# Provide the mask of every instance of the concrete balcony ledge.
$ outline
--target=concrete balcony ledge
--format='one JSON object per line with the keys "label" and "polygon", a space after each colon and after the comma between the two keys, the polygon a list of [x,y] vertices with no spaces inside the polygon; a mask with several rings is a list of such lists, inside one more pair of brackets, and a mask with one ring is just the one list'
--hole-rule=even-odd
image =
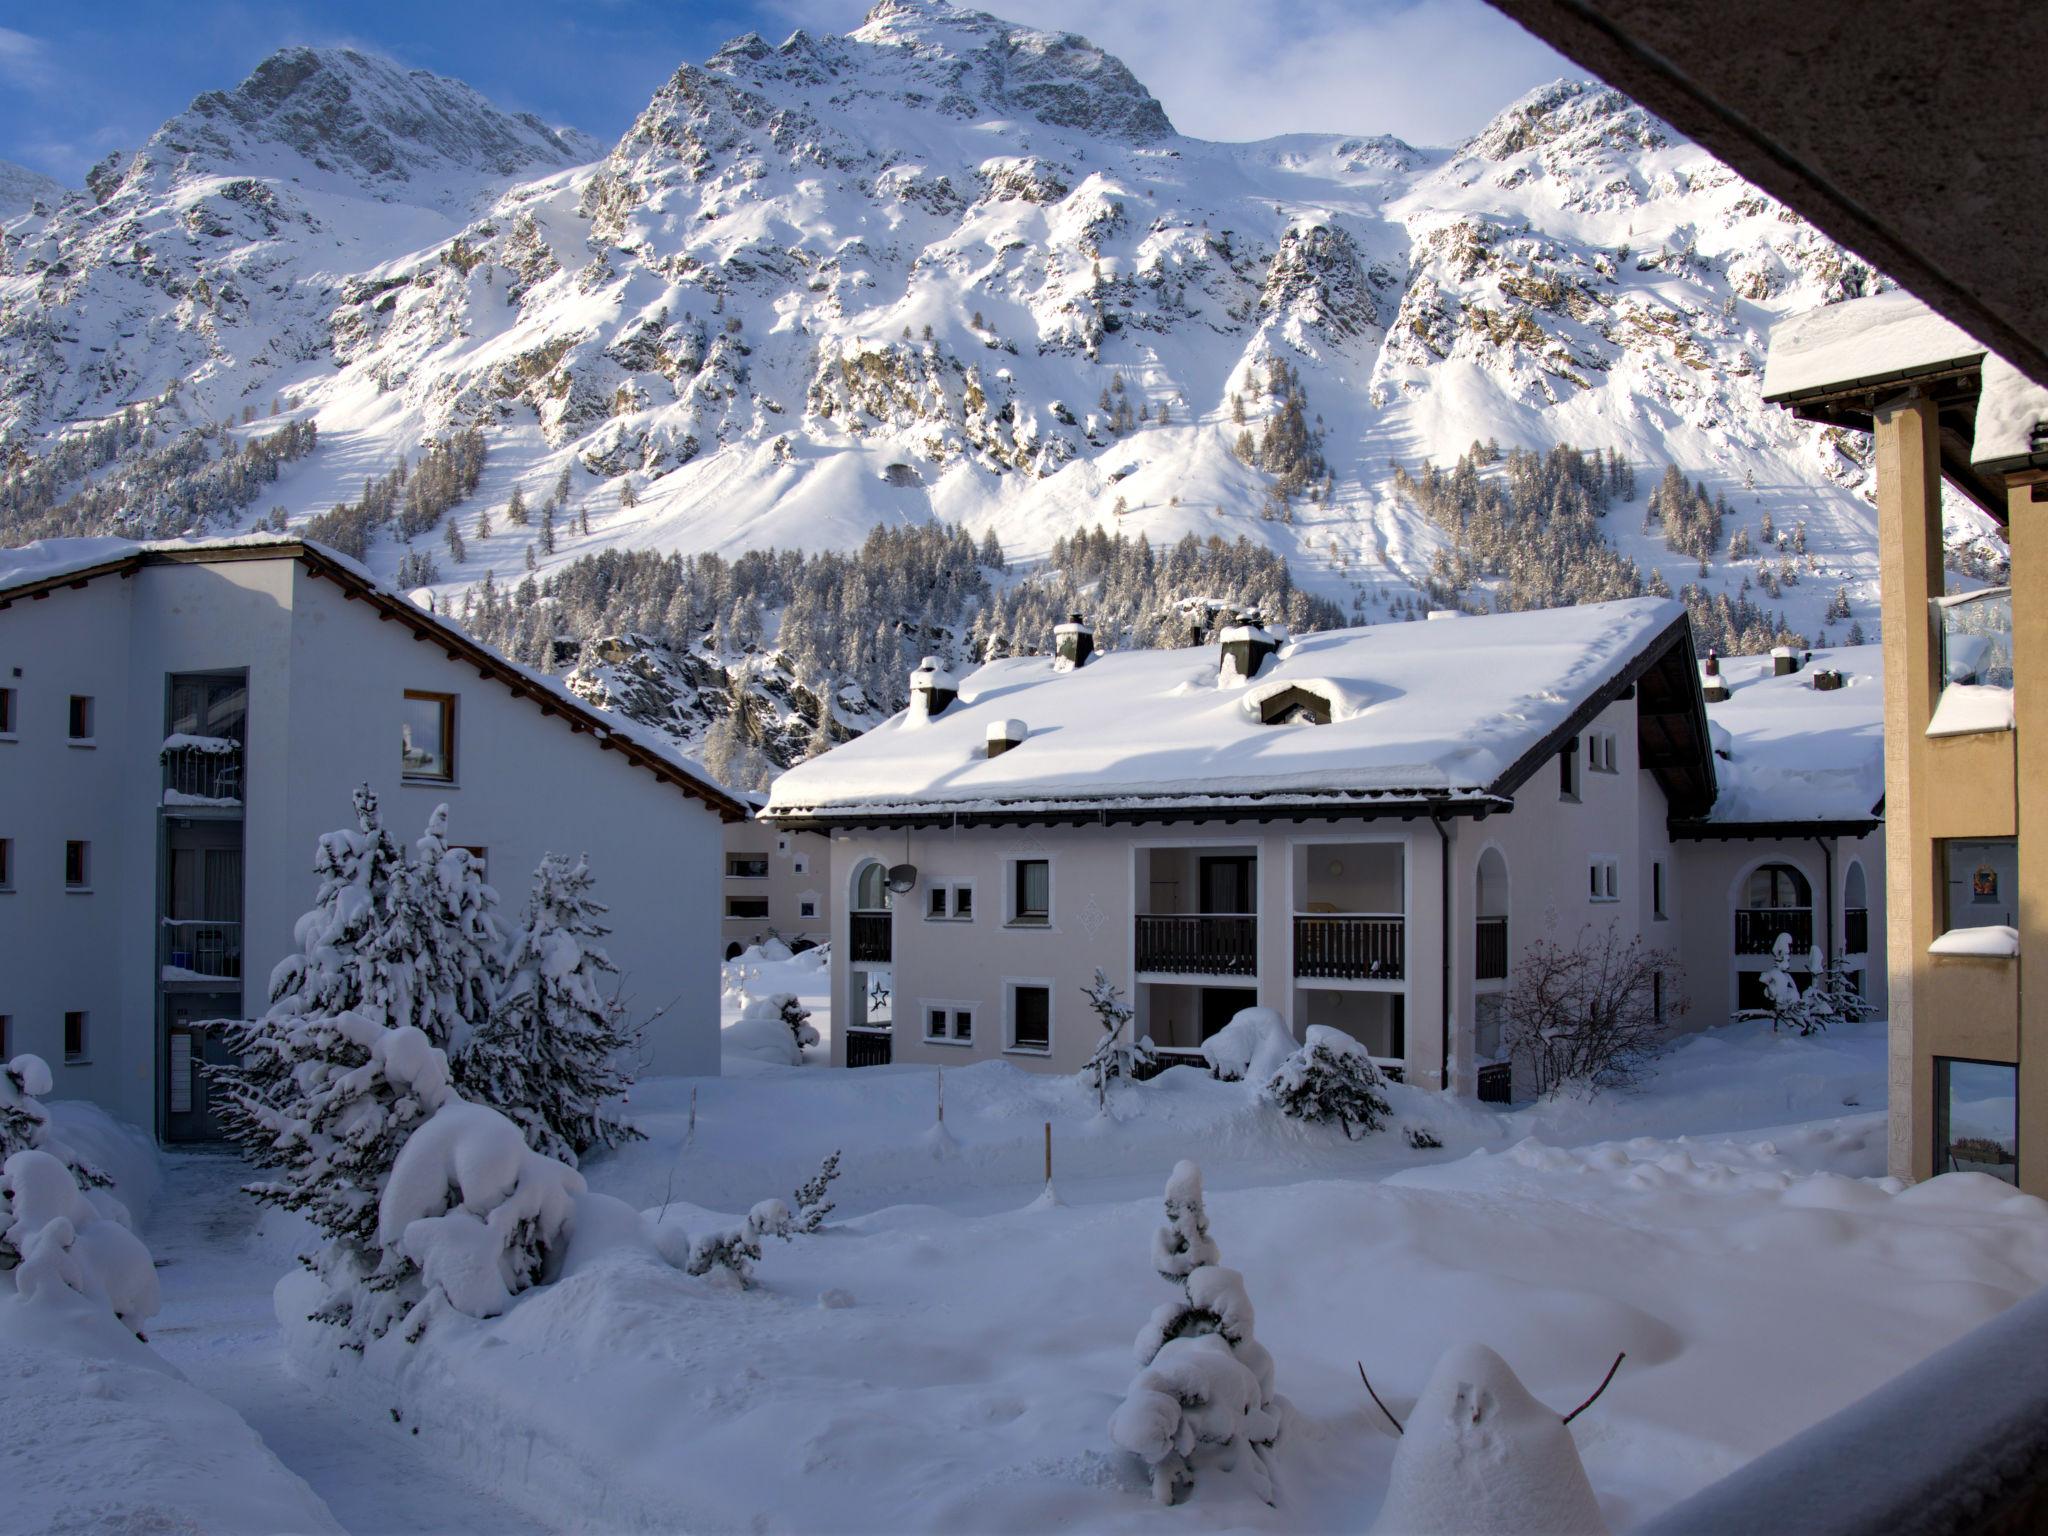
{"label": "concrete balcony ledge", "polygon": [[2016,958],[2019,952],[2019,936],[2016,928],[2009,926],[1987,926],[1955,929],[1936,938],[1928,947],[1928,954],[1937,956],[1989,958]]}
{"label": "concrete balcony ledge", "polygon": [[2010,731],[2015,728],[2014,692],[2011,688],[1976,684],[1950,683],[1943,690],[1924,734],[1933,738],[1989,732]]}

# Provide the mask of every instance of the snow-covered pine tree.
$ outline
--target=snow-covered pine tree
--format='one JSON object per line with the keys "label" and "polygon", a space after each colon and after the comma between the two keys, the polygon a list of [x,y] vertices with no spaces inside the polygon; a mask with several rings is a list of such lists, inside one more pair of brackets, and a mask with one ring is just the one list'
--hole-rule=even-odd
{"label": "snow-covered pine tree", "polygon": [[1084,1072],[1101,1100],[1110,1079],[1118,1077],[1132,1078],[1138,1069],[1151,1066],[1156,1058],[1150,1037],[1134,1041],[1125,1039],[1125,1032],[1135,1018],[1135,1009],[1123,1000],[1119,989],[1112,984],[1103,970],[1097,967],[1092,984],[1082,990],[1104,1033]]}
{"label": "snow-covered pine tree", "polygon": [[1157,1309],[1134,1343],[1140,1370],[1108,1426],[1113,1442],[1148,1463],[1155,1497],[1170,1504],[1205,1466],[1238,1471],[1269,1505],[1276,1496],[1266,1453],[1280,1436],[1287,1405],[1274,1391],[1273,1359],[1253,1335],[1254,1313],[1240,1273],[1223,1267],[1209,1229],[1198,1165],[1182,1159],[1169,1177],[1164,1196],[1166,1224],[1155,1232],[1153,1254],[1156,1269],[1179,1293]]}
{"label": "snow-covered pine tree", "polygon": [[631,1087],[631,1077],[621,1063],[634,1041],[616,993],[616,970],[599,942],[610,930],[601,919],[607,909],[594,898],[587,859],[548,854],[536,870],[534,888],[508,959],[508,977],[487,1020],[473,1033],[454,1065],[463,1096],[495,1107],[519,1125],[530,1147],[572,1165],[592,1148],[613,1145],[641,1134],[609,1114],[605,1103]]}
{"label": "snow-covered pine tree", "polygon": [[[17,1151],[39,1151],[61,1160],[80,1188],[108,1187],[112,1180],[55,1135],[49,1114],[39,1100],[53,1090],[53,1078],[47,1063],[38,1055],[23,1053],[0,1065],[0,1167]],[[0,1220],[0,1269],[11,1268],[18,1258],[8,1242],[7,1223]],[[836,1174],[836,1153],[828,1166]]]}
{"label": "snow-covered pine tree", "polygon": [[436,1047],[459,1056],[472,1032],[488,1017],[504,971],[504,939],[495,916],[497,892],[483,881],[472,854],[447,842],[448,806],[436,805],[410,859],[387,885],[383,926],[376,941],[374,965],[393,1004],[387,1024],[418,1026]]}
{"label": "snow-covered pine tree", "polygon": [[280,962],[270,974],[270,1008],[259,1018],[227,1023],[221,1037],[236,1065],[209,1067],[224,1129],[258,1168],[277,1166],[282,1160],[271,1144],[273,1123],[301,1094],[293,1075],[299,1061],[291,1031],[294,1020],[359,1009],[380,1020],[389,1015],[389,997],[377,958],[392,883],[403,878],[403,861],[397,846],[381,826],[376,795],[364,784],[353,793],[356,825],[321,836],[314,866],[319,879],[315,907],[297,920],[294,932],[299,951]]}
{"label": "snow-covered pine tree", "polygon": [[1308,1026],[1303,1045],[1283,1063],[1264,1087],[1264,1094],[1288,1117],[1318,1123],[1336,1121],[1349,1139],[1381,1129],[1391,1111],[1384,1093],[1385,1080],[1363,1046],[1351,1036],[1325,1026]]}
{"label": "snow-covered pine tree", "polygon": [[795,1207],[794,1230],[803,1233],[815,1233],[836,1205],[829,1197],[829,1185],[840,1176],[841,1151],[836,1149],[825,1158],[817,1175],[806,1181],[794,1192]]}

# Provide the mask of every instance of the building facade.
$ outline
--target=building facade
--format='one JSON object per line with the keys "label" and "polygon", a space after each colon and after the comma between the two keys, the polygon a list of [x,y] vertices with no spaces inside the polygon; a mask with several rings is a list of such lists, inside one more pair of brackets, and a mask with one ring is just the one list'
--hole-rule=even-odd
{"label": "building facade", "polygon": [[774,938],[798,951],[826,941],[830,935],[829,841],[823,834],[778,828],[759,818],[760,802],[750,797],[751,817],[727,824],[724,836],[724,861],[720,900],[720,942],[724,959],[734,959],[747,948]]}
{"label": "building facade", "polygon": [[[1738,907],[1748,887],[1735,871],[1707,873],[1734,844],[1685,833],[1708,823],[1716,798],[1710,730],[1682,608],[1653,600],[1575,610],[1441,621],[1271,641],[1268,653],[1233,659],[1230,638],[1209,649],[997,662],[956,686],[941,673],[914,687],[912,712],[778,780],[768,815],[831,835],[835,1064],[953,1064],[998,1056],[1043,1071],[1077,1071],[1102,1038],[1083,993],[1100,969],[1136,1008],[1134,1031],[1168,1052],[1191,1053],[1244,1006],[1275,1008],[1297,1032],[1319,1023],[1353,1034],[1384,1067],[1412,1082],[1508,1097],[1499,1001],[1531,943],[1570,948],[1613,931],[1700,967],[1690,1023],[1725,1020],[1738,992]],[[1751,829],[1753,862],[1809,858],[1808,838]],[[1677,1028],[1681,979],[1673,973],[1667,1002]],[[1498,699],[1488,671],[1512,678]]]}
{"label": "building facade", "polygon": [[168,1140],[203,1139],[215,1133],[202,1066],[216,1051],[204,1021],[262,1011],[273,966],[295,949],[294,921],[314,900],[313,859],[320,834],[352,822],[351,792],[371,785],[391,836],[408,847],[437,805],[449,806],[449,839],[476,851],[513,922],[543,853],[588,854],[614,930],[607,943],[632,1014],[656,1018],[643,1043],[643,1071],[717,1073],[718,975],[711,873],[719,867],[722,822],[745,808],[659,744],[490,652],[315,546],[284,542],[139,547],[80,540],[88,549],[36,545],[0,568],[0,1052],[34,1051],[53,1064],[59,1096],[87,1098]]}

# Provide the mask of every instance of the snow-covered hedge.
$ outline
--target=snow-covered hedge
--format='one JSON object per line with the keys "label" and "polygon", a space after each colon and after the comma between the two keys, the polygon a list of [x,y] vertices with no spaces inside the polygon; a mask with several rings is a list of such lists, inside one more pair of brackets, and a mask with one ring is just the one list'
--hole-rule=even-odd
{"label": "snow-covered hedge", "polygon": [[1202,1043],[1201,1052],[1213,1075],[1224,1081],[1247,1080],[1262,1084],[1268,1081],[1297,1047],[1287,1023],[1277,1011],[1262,1006],[1240,1010],[1222,1030]]}
{"label": "snow-covered hedge", "polygon": [[13,1153],[0,1168],[0,1230],[6,1252],[13,1255],[15,1290],[25,1301],[52,1300],[66,1291],[107,1309],[124,1325],[136,1333],[161,1306],[158,1280],[149,1251],[125,1224],[87,1199],[66,1163],[46,1151],[26,1149]]}

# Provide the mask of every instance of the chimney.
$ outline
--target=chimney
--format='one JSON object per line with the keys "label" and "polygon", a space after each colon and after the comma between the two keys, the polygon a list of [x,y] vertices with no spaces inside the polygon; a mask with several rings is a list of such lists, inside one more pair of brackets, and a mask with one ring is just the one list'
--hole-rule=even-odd
{"label": "chimney", "polygon": [[941,668],[936,657],[926,656],[910,678],[910,716],[913,722],[938,716],[955,701],[957,694],[957,680]]}
{"label": "chimney", "polygon": [[1814,671],[1812,675],[1812,687],[1817,691],[1831,691],[1838,690],[1845,686],[1845,675],[1838,669],[1827,668]]}
{"label": "chimney", "polygon": [[1780,646],[1773,649],[1774,676],[1783,676],[1795,674],[1801,669],[1801,663],[1798,654],[1790,647]]}
{"label": "chimney", "polygon": [[1025,722],[1017,719],[1007,719],[990,722],[986,729],[986,758],[995,758],[1020,744],[1028,734]]}
{"label": "chimney", "polygon": [[1259,609],[1252,607],[1247,609],[1219,633],[1221,652],[1218,677],[1224,682],[1254,680],[1265,663],[1278,650],[1278,641],[1261,625]]}
{"label": "chimney", "polygon": [[1093,653],[1093,630],[1083,619],[1079,612],[1070,613],[1068,621],[1055,627],[1056,670],[1071,670],[1086,665]]}
{"label": "chimney", "polygon": [[1720,672],[1717,649],[1710,647],[1702,667],[1702,690],[1704,701],[1710,703],[1726,701],[1731,695],[1724,676]]}

